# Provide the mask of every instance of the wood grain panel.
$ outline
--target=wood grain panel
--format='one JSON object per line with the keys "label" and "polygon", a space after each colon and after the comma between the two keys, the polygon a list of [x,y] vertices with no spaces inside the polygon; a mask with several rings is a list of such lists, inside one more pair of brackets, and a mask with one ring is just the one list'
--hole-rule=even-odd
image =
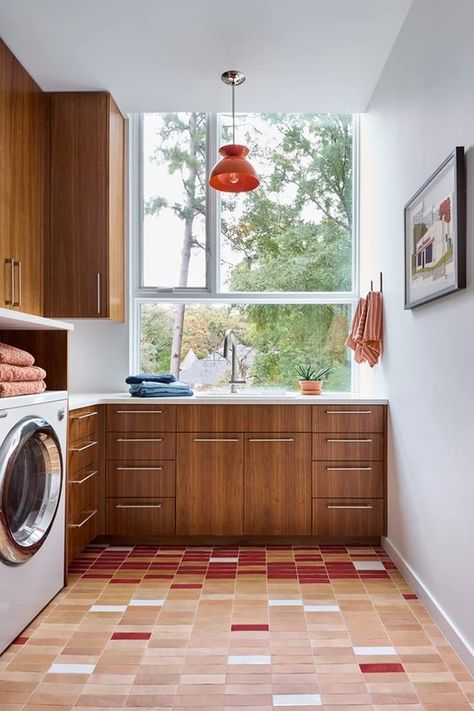
{"label": "wood grain panel", "polygon": [[244,517],[246,534],[266,535],[308,535],[311,531],[311,434],[283,433],[277,436],[273,433],[265,433],[257,436],[245,435],[245,498]]}
{"label": "wood grain panel", "polygon": [[119,321],[124,321],[124,232],[125,198],[124,193],[125,185],[124,166],[125,144],[125,124],[124,119],[113,98],[109,94],[108,99],[109,127],[108,145],[109,155],[108,180],[108,288],[109,314],[110,318]]}
{"label": "wood grain panel", "polygon": [[80,512],[75,519],[68,522],[67,535],[66,557],[68,564],[77,557],[87,544],[97,536],[99,532],[98,523],[98,513],[96,509],[92,508]]}
{"label": "wood grain panel", "polygon": [[370,498],[379,498],[384,496],[384,469],[383,462],[349,462],[312,462],[313,482],[313,497]]}
{"label": "wood grain panel", "polygon": [[329,433],[325,434],[313,434],[312,454],[313,460],[324,461],[382,461],[384,457],[384,436],[379,434],[335,433]]}
{"label": "wood grain panel", "polygon": [[243,532],[243,498],[244,494],[243,471],[244,437],[240,434],[230,433],[223,435],[214,432],[208,433],[177,434],[177,488],[176,497],[177,511],[176,526],[178,535],[212,535],[239,534]]}
{"label": "wood grain panel", "polygon": [[115,535],[124,537],[132,542],[134,536],[154,536],[175,534],[175,498],[144,499],[108,498],[106,505],[106,531],[108,535]]}
{"label": "wood grain panel", "polygon": [[129,432],[125,433],[108,433],[106,437],[107,447],[107,459],[135,461],[148,460],[166,460],[175,458],[175,451],[176,435],[169,433],[153,433],[145,432],[141,433],[135,432]]}
{"label": "wood grain panel", "polygon": [[68,479],[68,521],[75,521],[83,510],[97,508],[99,492],[98,490],[99,470],[94,467],[86,467],[86,468],[69,476]]}
{"label": "wood grain panel", "polygon": [[7,308],[12,300],[11,285],[11,262],[6,261],[13,258],[13,247],[10,228],[12,206],[12,166],[13,162],[12,129],[13,70],[15,59],[4,43],[0,39],[0,246],[1,272],[2,280],[0,296],[0,307]]}
{"label": "wood grain panel", "polygon": [[[47,313],[51,316],[62,317],[93,318],[108,316],[107,292],[108,224],[108,97],[105,92],[51,93],[51,170],[50,199],[51,211],[48,256],[49,272],[47,298]],[[101,279],[100,312],[98,306],[98,273]]]}
{"label": "wood grain panel", "polygon": [[244,432],[244,414],[245,406],[239,405],[225,405],[187,404],[178,407],[177,416],[177,428],[178,432],[211,432],[215,433],[232,432]]}
{"label": "wood grain panel", "polygon": [[108,405],[106,413],[106,423],[107,431],[112,432],[176,432],[176,406],[172,405],[129,405],[125,400],[124,404],[118,405]]}
{"label": "wood grain panel", "polygon": [[70,411],[69,416],[69,440],[71,443],[84,438],[99,439],[99,429],[100,407],[95,405],[94,407],[88,407]]}
{"label": "wood grain panel", "polygon": [[90,439],[89,437],[82,439],[68,445],[68,471],[70,475],[74,474],[89,466],[99,467],[99,460],[100,450],[99,441],[96,439]]}
{"label": "wood grain panel", "polygon": [[311,408],[308,406],[290,405],[247,405],[244,409],[244,431],[249,432],[311,432]]}
{"label": "wood grain panel", "polygon": [[384,433],[384,413],[385,407],[381,405],[318,405],[312,407],[312,426],[313,432],[336,433]]}
{"label": "wood grain panel", "polygon": [[380,499],[313,499],[313,534],[317,536],[334,537],[339,539],[369,536],[381,536],[384,532],[383,518],[384,514],[384,501]]}
{"label": "wood grain panel", "polygon": [[138,461],[108,461],[106,471],[106,496],[111,497],[175,497],[175,461]]}

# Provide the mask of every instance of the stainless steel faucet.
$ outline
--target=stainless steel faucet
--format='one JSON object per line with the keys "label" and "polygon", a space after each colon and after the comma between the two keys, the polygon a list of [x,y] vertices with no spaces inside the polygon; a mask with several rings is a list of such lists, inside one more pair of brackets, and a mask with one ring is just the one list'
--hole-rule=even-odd
{"label": "stainless steel faucet", "polygon": [[231,328],[225,331],[223,356],[226,358],[229,363],[229,352],[232,348],[232,358],[231,363],[232,367],[231,372],[231,378],[229,382],[231,387],[231,393],[237,393],[237,384],[244,384],[246,383],[245,379],[238,379],[237,375],[238,373],[238,347],[236,337],[234,332]]}

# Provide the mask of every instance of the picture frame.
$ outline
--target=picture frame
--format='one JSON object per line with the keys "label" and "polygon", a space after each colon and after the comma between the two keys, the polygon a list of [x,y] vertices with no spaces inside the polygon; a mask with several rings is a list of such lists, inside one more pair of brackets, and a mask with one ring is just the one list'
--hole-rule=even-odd
{"label": "picture frame", "polygon": [[405,269],[405,309],[413,309],[448,295],[466,287],[466,185],[465,152],[464,147],[457,146],[404,206]]}

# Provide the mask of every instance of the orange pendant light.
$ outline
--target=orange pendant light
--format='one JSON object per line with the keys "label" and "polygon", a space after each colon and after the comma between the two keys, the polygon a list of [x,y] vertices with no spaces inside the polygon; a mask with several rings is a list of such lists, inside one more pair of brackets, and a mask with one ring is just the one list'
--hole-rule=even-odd
{"label": "orange pendant light", "polygon": [[212,168],[209,180],[209,185],[216,190],[235,193],[251,191],[258,187],[260,182],[254,169],[246,157],[250,151],[247,147],[235,143],[235,87],[245,82],[245,75],[236,70],[230,70],[223,73],[221,79],[228,85],[232,85],[232,118],[233,134],[232,143],[221,147],[218,152],[224,157]]}

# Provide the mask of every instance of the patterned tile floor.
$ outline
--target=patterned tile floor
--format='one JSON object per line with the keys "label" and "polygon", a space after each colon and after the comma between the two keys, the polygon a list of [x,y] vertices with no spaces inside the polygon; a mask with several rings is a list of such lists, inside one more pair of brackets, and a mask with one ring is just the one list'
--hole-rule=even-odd
{"label": "patterned tile floor", "polygon": [[329,711],[419,711],[452,711],[474,708],[474,681],[382,548],[331,546],[309,547],[269,546],[265,548],[146,546],[122,547],[90,546],[72,565],[69,584],[0,658],[0,711],[64,711],[68,709],[130,709],[235,711],[244,708],[256,711],[318,709]]}

